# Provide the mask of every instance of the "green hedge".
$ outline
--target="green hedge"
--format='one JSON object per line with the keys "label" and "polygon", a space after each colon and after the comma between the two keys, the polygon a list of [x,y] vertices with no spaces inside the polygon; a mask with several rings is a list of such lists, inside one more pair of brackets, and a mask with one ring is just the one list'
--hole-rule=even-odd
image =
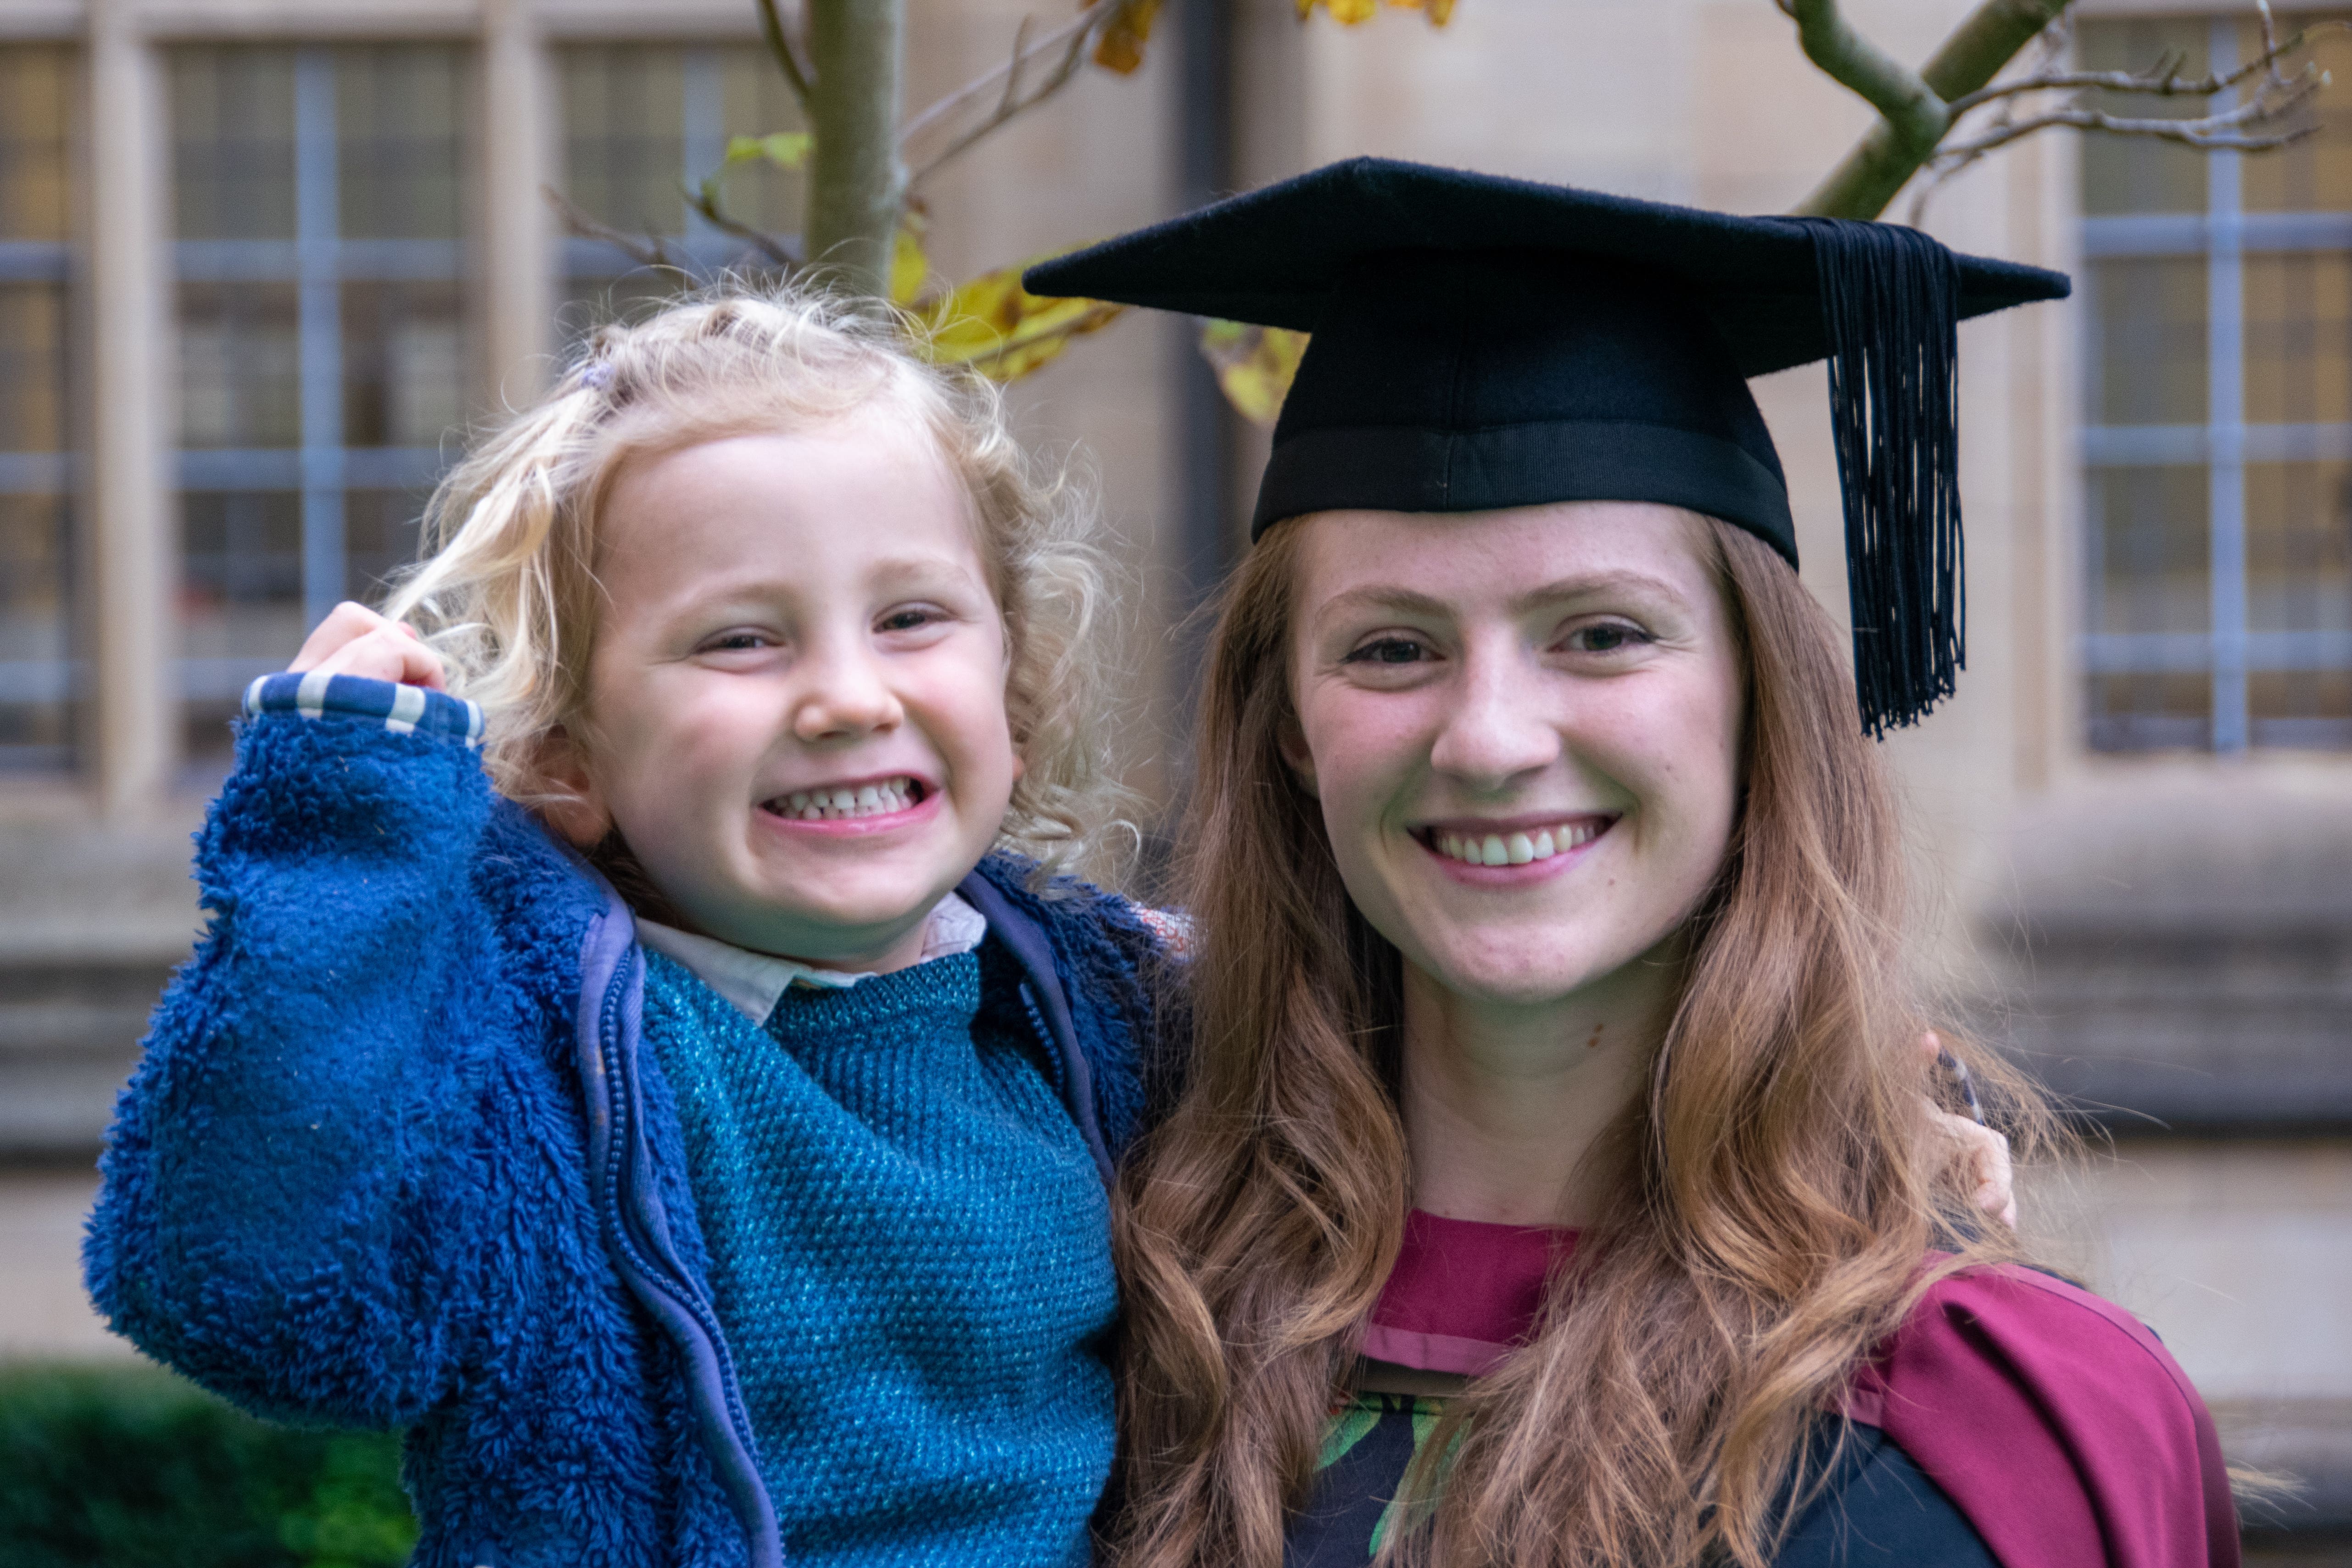
{"label": "green hedge", "polygon": [[417,1531],[398,1482],[399,1444],[394,1435],[291,1429],[255,1420],[168,1373],[146,1366],[114,1368],[24,1364],[0,1367],[0,1540],[7,1568],[397,1568],[408,1559]]}

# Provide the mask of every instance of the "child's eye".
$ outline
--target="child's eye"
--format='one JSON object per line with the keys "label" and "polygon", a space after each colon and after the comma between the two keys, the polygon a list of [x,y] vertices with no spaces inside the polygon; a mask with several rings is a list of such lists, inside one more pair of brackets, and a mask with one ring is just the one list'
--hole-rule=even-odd
{"label": "child's eye", "polygon": [[765,634],[755,631],[732,631],[709,639],[703,645],[703,652],[752,651],[773,645],[772,639]]}
{"label": "child's eye", "polygon": [[918,630],[941,618],[940,612],[927,606],[916,606],[892,611],[877,622],[877,630],[884,632],[905,632]]}
{"label": "child's eye", "polygon": [[1406,637],[1386,636],[1373,639],[1350,651],[1341,662],[1350,664],[1397,665],[1423,662],[1432,651],[1420,642]]}

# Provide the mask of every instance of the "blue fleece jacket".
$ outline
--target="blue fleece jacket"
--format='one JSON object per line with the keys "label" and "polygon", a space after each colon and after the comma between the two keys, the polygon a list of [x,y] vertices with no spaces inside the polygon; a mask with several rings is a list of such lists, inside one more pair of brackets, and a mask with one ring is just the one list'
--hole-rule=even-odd
{"label": "blue fleece jacket", "polygon": [[[198,839],[197,872],[212,926],[163,998],[110,1136],[84,1264],[97,1305],[139,1347],[259,1415],[307,1423],[406,1427],[404,1479],[424,1525],[415,1562],[429,1568],[782,1563],[806,1518],[778,1518],[713,1293],[672,1091],[642,1039],[646,965],[625,905],[488,782],[472,750],[480,720],[467,704],[383,683],[311,675],[257,682],[234,772]],[[1104,1177],[1138,1119],[1150,929],[1129,905],[1087,889],[1034,897],[1017,863],[992,859],[959,890],[984,915],[1062,1103]],[[858,1245],[802,1216],[789,1233],[804,1249]],[[876,1563],[924,1556],[910,1541],[875,1545]],[[779,1462],[824,1465],[816,1446]],[[1003,1560],[1051,1557],[1031,1542]]]}

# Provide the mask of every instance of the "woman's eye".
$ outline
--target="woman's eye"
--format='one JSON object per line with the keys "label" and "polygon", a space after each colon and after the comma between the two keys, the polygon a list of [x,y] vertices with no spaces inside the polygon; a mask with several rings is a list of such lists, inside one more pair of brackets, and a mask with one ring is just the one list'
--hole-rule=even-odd
{"label": "woman's eye", "polygon": [[1342,662],[1349,664],[1389,665],[1404,664],[1422,662],[1428,651],[1423,644],[1407,638],[1380,638],[1363,644],[1351,651]]}
{"label": "woman's eye", "polygon": [[1565,642],[1577,652],[1605,653],[1645,644],[1653,639],[1638,627],[1625,623],[1600,623],[1580,628],[1570,632]]}

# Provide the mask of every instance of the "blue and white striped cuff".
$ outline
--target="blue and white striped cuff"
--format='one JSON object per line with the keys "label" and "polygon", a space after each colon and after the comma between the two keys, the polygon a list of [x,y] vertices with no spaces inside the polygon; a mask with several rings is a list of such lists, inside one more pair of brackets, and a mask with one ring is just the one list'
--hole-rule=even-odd
{"label": "blue and white striped cuff", "polygon": [[248,718],[273,712],[290,712],[313,720],[330,714],[362,719],[379,719],[389,733],[420,732],[459,740],[470,747],[479,747],[483,733],[483,715],[478,704],[424,688],[368,678],[314,671],[304,674],[284,673],[259,677],[246,689],[242,710]]}

